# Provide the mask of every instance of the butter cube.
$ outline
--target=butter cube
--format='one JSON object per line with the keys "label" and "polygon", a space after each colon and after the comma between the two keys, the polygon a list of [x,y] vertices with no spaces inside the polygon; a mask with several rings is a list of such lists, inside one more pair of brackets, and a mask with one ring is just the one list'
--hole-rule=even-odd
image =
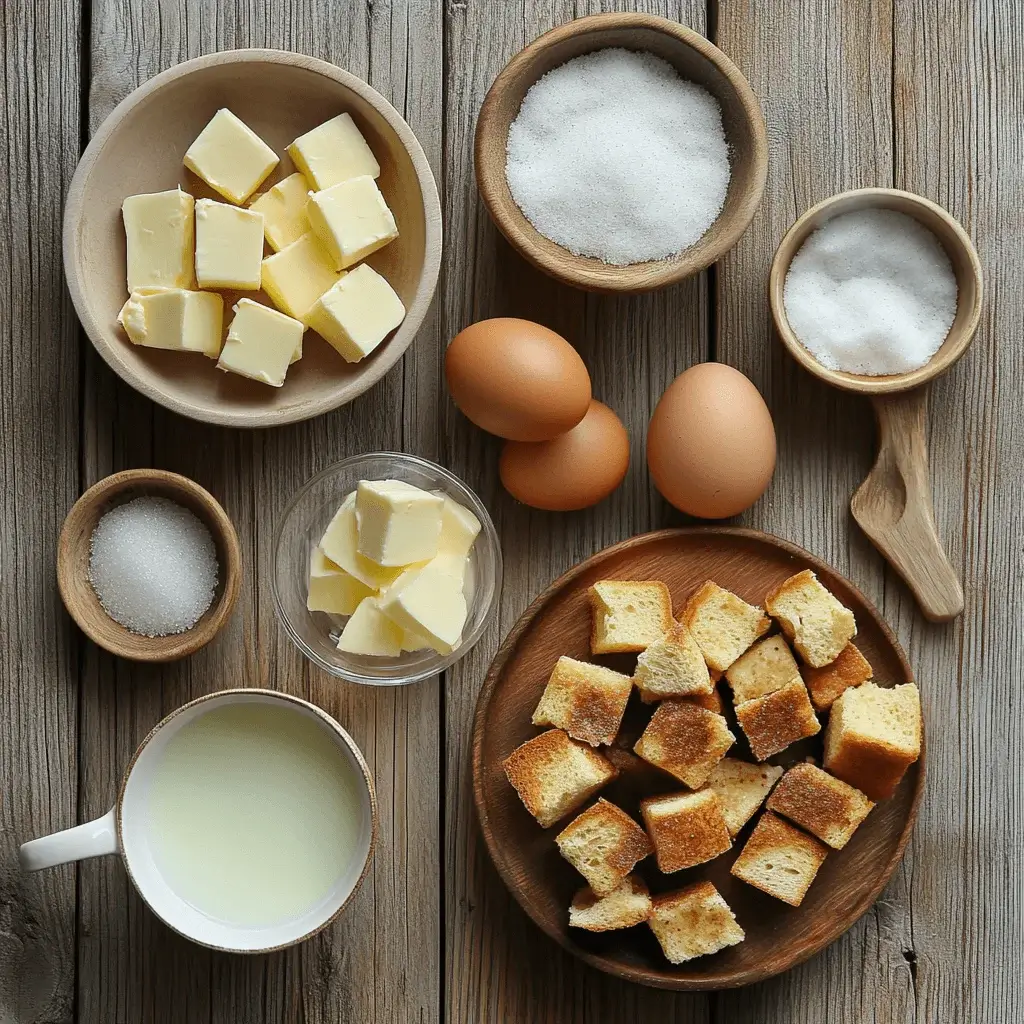
{"label": "butter cube", "polygon": [[404,630],[402,630],[403,635],[401,645],[402,652],[415,652],[426,649],[431,649],[431,646],[425,638],[417,634]]}
{"label": "butter cube", "polygon": [[306,212],[311,226],[329,253],[337,270],[343,270],[359,262],[397,237],[398,231],[395,220],[373,178],[366,174],[310,194]]}
{"label": "butter cube", "polygon": [[255,290],[260,289],[264,226],[262,214],[211,200],[199,199],[195,205],[196,233],[195,272],[198,287],[208,289],[228,288],[240,290]]}
{"label": "butter cube", "polygon": [[376,179],[380,174],[380,166],[349,113],[343,113],[301,136],[286,148],[295,164],[315,189],[322,190],[354,177],[366,175]]}
{"label": "butter cube", "polygon": [[373,351],[403,320],[406,312],[402,301],[384,278],[364,263],[348,273],[314,303],[306,318],[308,325],[330,343],[347,362],[357,362]]}
{"label": "butter cube", "polygon": [[358,529],[356,515],[356,493],[352,492],[346,498],[326,529],[319,545],[329,559],[372,590],[377,591],[390,585],[402,574],[402,568],[385,568],[360,554],[358,548]]}
{"label": "butter cube", "polygon": [[227,337],[217,365],[219,369],[231,372],[277,387],[282,386],[289,366],[304,329],[302,323],[278,311],[247,298],[241,298],[234,307],[235,315],[229,326]]}
{"label": "butter cube", "polygon": [[279,252],[264,259],[262,266],[262,286],[280,310],[303,322],[315,302],[339,280],[341,275],[333,269],[330,258],[312,232],[308,232]]}
{"label": "butter cube", "polygon": [[219,294],[181,289],[144,288],[133,292],[120,311],[118,318],[130,340],[137,345],[156,349],[199,352],[216,359],[221,349],[223,325],[223,300]]}
{"label": "butter cube", "polygon": [[398,479],[377,481],[361,481],[358,486],[355,506],[358,529],[358,552],[381,566],[402,567],[432,559],[437,553],[441,528],[442,498]]}
{"label": "butter cube", "polygon": [[352,615],[363,599],[373,595],[373,591],[329,560],[320,548],[315,548],[311,557],[307,609],[311,611],[321,611],[341,615]]}
{"label": "butter cube", "polygon": [[262,214],[264,221],[264,233],[267,242],[275,252],[279,252],[311,229],[306,213],[308,198],[308,184],[303,174],[296,172],[283,179],[250,203],[249,209]]}
{"label": "butter cube", "polygon": [[222,108],[217,112],[188,149],[184,158],[184,165],[224,197],[237,204],[243,203],[267,177],[278,163],[280,159],[264,141],[228,109]]}
{"label": "butter cube", "polygon": [[376,599],[368,596],[361,601],[346,624],[337,644],[337,649],[344,652],[363,655],[396,657],[401,653],[404,636],[403,630],[383,614]]}
{"label": "butter cube", "polygon": [[431,564],[417,570],[409,570],[400,581],[386,591],[380,598],[380,610],[405,631],[422,636],[435,651],[442,654],[450,653],[459,642],[468,612],[461,581]]}
{"label": "butter cube", "polygon": [[446,495],[441,495],[443,502],[441,532],[439,542],[439,553],[457,557],[467,558],[481,529],[480,521],[471,511]]}
{"label": "butter cube", "polygon": [[129,196],[123,201],[122,212],[127,244],[127,285],[130,293],[146,287],[190,288],[193,282],[194,218],[194,197],[178,188],[162,192]]}

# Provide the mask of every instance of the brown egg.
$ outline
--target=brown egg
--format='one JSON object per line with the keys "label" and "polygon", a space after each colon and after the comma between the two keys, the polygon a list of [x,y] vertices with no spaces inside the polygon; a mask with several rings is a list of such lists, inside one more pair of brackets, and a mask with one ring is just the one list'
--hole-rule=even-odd
{"label": "brown egg", "polygon": [[536,508],[553,511],[569,511],[594,505],[612,492],[625,478],[629,462],[629,440],[624,426],[613,411],[599,401],[591,401],[583,419],[569,431],[549,441],[535,443],[507,442],[502,451],[499,464],[500,478],[507,491],[519,501]]}
{"label": "brown egg", "polygon": [[748,378],[728,365],[710,362],[694,366],[677,377],[662,396],[651,419],[647,440],[647,461],[655,486],[672,505],[696,517],[717,519],[734,516],[752,505],[764,492],[772,476],[776,457],[776,439],[772,418],[762,396]]}
{"label": "brown egg", "polygon": [[473,324],[458,333],[446,352],[445,369],[449,389],[457,406],[477,426],[495,435],[517,441],[545,441],[567,432],[585,417],[591,397],[591,382],[586,367],[576,350],[561,336],[536,323],[516,318],[494,318]]}

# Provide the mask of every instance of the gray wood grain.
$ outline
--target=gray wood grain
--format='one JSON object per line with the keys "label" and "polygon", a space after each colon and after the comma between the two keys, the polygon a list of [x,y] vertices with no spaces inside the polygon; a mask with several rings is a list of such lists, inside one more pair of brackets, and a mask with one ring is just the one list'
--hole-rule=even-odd
{"label": "gray wood grain", "polygon": [[80,648],[57,594],[54,569],[57,536],[64,514],[78,495],[79,359],[75,317],[65,291],[61,266],[61,203],[74,169],[79,135],[78,7],[72,0],[4,3],[0,19],[3,58],[0,98],[5,143],[0,155],[0,369],[0,619],[0,1005],[0,1020],[14,1024],[71,1020],[74,999],[75,873],[72,867],[27,876],[18,872],[17,847],[30,838],[77,823],[77,660]]}
{"label": "gray wood grain", "polygon": [[[578,16],[609,8],[636,8],[632,3],[448,3],[446,21],[446,273],[443,298],[446,332],[449,337],[471,322],[491,316],[519,316],[543,323],[566,336],[581,351],[592,377],[595,396],[610,405],[626,423],[632,446],[631,468],[624,485],[602,504],[583,513],[548,514],[518,506],[497,484],[498,441],[473,427],[445,399],[447,463],[479,492],[491,511],[501,537],[506,571],[498,619],[475,650],[447,674],[446,687],[446,996],[448,1020],[462,1024],[493,1022],[589,1022],[657,1019],[679,1024],[707,1020],[709,1001],[626,985],[580,965],[542,934],[514,903],[491,865],[481,841],[472,802],[469,756],[471,722],[477,693],[498,642],[532,598],[560,573],[602,547],[633,534],[681,521],[650,488],[642,444],[653,405],[675,375],[706,356],[707,332],[706,282],[702,277],[647,298],[619,299],[590,296],[559,286],[527,266],[498,235],[476,195],[471,158],[476,114],[492,79],[511,56],[543,31]],[[704,28],[704,3],[640,4],[642,8]]]}
{"label": "gray wood grain", "polygon": [[[238,609],[228,630],[210,647],[181,665],[148,668],[114,663],[90,649],[83,677],[83,814],[102,813],[135,744],[162,715],[193,696],[229,685],[267,685],[311,698],[339,719],[360,743],[374,772],[381,812],[380,841],[370,876],[338,924],[301,948],[257,959],[225,956],[201,950],[171,934],[144,909],[116,862],[82,866],[79,929],[79,1004],[81,1021],[208,1019],[212,1021],[432,1021],[439,1015],[439,689],[435,680],[407,690],[370,690],[345,686],[314,670],[298,655],[276,623],[269,587],[273,527],[288,498],[313,473],[348,453],[389,448],[436,454],[431,401],[438,370],[437,318],[429,319],[401,370],[349,406],[311,423],[256,434],[222,430],[188,422],[137,398],[90,354],[86,374],[86,473],[90,481],[124,466],[154,464],[177,470],[202,482],[221,499],[239,530],[247,571]],[[93,5],[89,123],[92,130],[125,94],[156,71],[203,52],[246,46],[277,46],[328,59],[372,83],[404,113],[440,173],[440,9],[435,3],[233,5],[100,0]]]}

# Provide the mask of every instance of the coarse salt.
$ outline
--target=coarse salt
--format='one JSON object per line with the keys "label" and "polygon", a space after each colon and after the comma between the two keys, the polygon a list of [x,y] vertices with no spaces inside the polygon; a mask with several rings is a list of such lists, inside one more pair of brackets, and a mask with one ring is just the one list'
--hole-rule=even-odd
{"label": "coarse salt", "polygon": [[616,266],[667,258],[696,243],[717,218],[724,204],[730,178],[729,158],[719,103],[703,88],[681,78],[671,65],[650,53],[611,48],[579,56],[547,73],[529,89],[508,134],[506,177],[514,201],[539,232],[575,254],[594,257]]}
{"label": "coarse salt", "polygon": [[935,235],[912,217],[891,209],[868,209],[841,214],[810,235],[792,260],[784,286],[784,306],[789,323],[796,336],[820,364],[828,369],[873,376],[904,373],[924,366],[941,346],[956,316],[958,286],[948,257]]}
{"label": "coarse salt", "polygon": [[191,511],[164,497],[140,497],[110,510],[99,519],[91,538],[89,579],[105,611],[120,624],[136,634],[153,637],[180,633],[192,627],[211,605],[218,579],[218,564],[215,544],[207,527]]}

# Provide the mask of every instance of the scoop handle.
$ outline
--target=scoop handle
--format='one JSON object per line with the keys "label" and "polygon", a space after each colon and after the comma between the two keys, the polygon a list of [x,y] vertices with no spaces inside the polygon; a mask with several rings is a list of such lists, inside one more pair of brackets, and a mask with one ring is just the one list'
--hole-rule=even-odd
{"label": "scoop handle", "polygon": [[878,455],[871,471],[851,499],[851,511],[858,524],[911,589],[925,617],[936,622],[949,621],[962,613],[964,606],[963,592],[958,575],[950,563],[937,533],[933,513],[926,434],[927,414],[927,389],[922,387],[906,392],[872,398],[878,425]]}
{"label": "scoop handle", "polygon": [[19,850],[19,860],[22,871],[34,871],[85,858],[120,852],[116,815],[116,809],[111,809],[108,813],[92,821],[24,843]]}

